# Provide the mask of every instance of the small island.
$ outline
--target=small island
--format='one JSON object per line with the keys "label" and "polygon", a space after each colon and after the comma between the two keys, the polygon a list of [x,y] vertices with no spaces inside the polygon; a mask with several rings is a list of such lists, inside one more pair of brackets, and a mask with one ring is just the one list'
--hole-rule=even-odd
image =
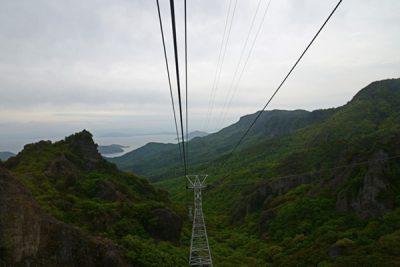
{"label": "small island", "polygon": [[[209,133],[201,131],[192,131],[194,132],[190,132],[188,136],[188,139],[191,140],[197,137],[204,137],[208,135],[209,135]],[[177,140],[177,138],[174,139]]]}
{"label": "small island", "polygon": [[124,146],[116,144],[112,144],[110,145],[99,145],[98,148],[99,153],[104,155],[111,154],[120,153],[124,152],[123,148],[127,148],[130,146]]}
{"label": "small island", "polygon": [[0,151],[0,160],[5,161],[9,159],[11,157],[15,156],[15,154],[11,152],[5,151]]}

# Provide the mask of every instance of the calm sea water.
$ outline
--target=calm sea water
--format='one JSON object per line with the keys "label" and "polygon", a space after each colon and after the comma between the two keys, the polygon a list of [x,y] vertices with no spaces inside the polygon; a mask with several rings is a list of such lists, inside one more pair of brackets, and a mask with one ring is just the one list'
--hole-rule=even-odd
{"label": "calm sea water", "polygon": [[124,146],[127,146],[127,148],[123,148],[124,152],[120,153],[111,154],[107,154],[104,156],[111,157],[115,157],[120,156],[124,154],[140,147],[150,142],[169,143],[177,143],[176,139],[176,135],[172,134],[168,135],[167,133],[162,135],[145,135],[125,137],[94,137],[95,142],[100,145],[107,145],[116,144]]}
{"label": "calm sea water", "polygon": [[[177,135],[171,134],[159,134],[157,135],[141,135],[125,137],[98,137],[94,136],[94,140],[97,144],[102,145],[107,145],[116,144],[124,146],[127,146],[127,148],[123,148],[125,152],[114,154],[108,154],[104,156],[110,157],[114,157],[119,156],[138,148],[150,142],[171,143],[177,143],[175,139]],[[17,153],[22,150],[25,144],[33,143],[37,142],[41,140],[45,140],[58,141],[64,138],[19,138],[15,137],[13,138],[7,137],[9,138],[0,138],[0,151],[7,151]]]}

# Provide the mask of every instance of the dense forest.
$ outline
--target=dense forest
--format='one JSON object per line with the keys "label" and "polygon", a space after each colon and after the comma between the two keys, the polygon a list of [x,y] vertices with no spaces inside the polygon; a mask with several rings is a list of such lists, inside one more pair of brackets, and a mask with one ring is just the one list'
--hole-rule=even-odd
{"label": "dense forest", "polygon": [[167,192],[155,188],[145,179],[120,171],[112,164],[105,161],[99,153],[90,133],[85,130],[70,136],[59,142],[42,141],[38,143],[26,145],[16,157],[12,157],[0,166],[0,266],[159,266],[163,264],[167,266],[185,266],[187,255],[180,245],[187,235],[181,231],[186,214],[169,200]]}
{"label": "dense forest", "polygon": [[[310,112],[302,110],[290,111],[275,110],[264,112],[244,143],[233,155],[229,153],[245,129],[257,113],[243,117],[236,123],[214,134],[192,140],[189,145],[192,173],[209,173],[209,186],[204,195],[204,207],[215,264],[219,266],[246,265],[244,266],[395,266],[400,264],[400,208],[400,79],[391,79],[372,83],[355,95],[351,101],[341,107]],[[175,201],[185,203],[184,177],[175,177],[181,170],[177,146],[152,143],[112,161],[123,169],[135,171],[152,179],[158,187],[168,190]]]}

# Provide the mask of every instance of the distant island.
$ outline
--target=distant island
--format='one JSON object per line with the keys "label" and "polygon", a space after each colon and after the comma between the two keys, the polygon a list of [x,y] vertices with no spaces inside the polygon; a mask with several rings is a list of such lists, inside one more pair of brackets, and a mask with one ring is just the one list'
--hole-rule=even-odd
{"label": "distant island", "polygon": [[112,144],[110,145],[98,146],[98,152],[101,154],[105,154],[103,155],[109,154],[120,153],[124,152],[123,148],[127,148],[130,146],[124,146],[116,144]]}
{"label": "distant island", "polygon": [[[189,141],[190,140],[197,137],[204,137],[208,135],[209,135],[209,133],[202,131],[192,131],[194,132],[190,132],[188,136]],[[174,139],[177,140],[177,138]],[[185,138],[186,140],[186,137]]]}
{"label": "distant island", "polygon": [[8,160],[11,157],[15,156],[15,154],[11,152],[5,151],[1,152],[0,153],[0,160],[4,161]]}
{"label": "distant island", "polygon": [[173,135],[176,133],[172,132],[165,132],[147,133],[141,133],[123,132],[108,132],[110,133],[105,133],[99,136],[100,137],[104,138],[115,137],[132,137],[137,136],[160,135]]}

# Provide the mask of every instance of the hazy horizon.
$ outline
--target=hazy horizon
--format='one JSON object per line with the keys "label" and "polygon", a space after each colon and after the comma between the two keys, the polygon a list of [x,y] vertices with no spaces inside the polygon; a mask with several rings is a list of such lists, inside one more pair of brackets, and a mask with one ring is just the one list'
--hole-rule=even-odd
{"label": "hazy horizon", "polygon": [[[86,128],[96,136],[107,132],[130,131],[138,133],[175,132],[155,1],[88,1],[82,2],[39,0],[34,2],[5,0],[0,2],[0,138],[3,144],[11,144],[14,139],[60,138]],[[236,121],[242,116],[260,110],[335,5],[337,1],[299,0],[272,1],[261,26],[261,14],[266,8],[269,1],[263,1],[255,22],[255,30],[260,24],[260,33],[231,106],[224,121],[222,116],[225,100],[229,95],[235,68],[257,5],[257,0],[239,1],[234,19],[209,126],[205,128],[206,114],[210,105],[211,91],[229,0],[213,0],[188,2],[188,43],[189,131],[196,130],[214,132]],[[297,68],[271,104],[270,109],[300,109],[311,110],[341,106],[351,99],[355,93],[375,80],[399,77],[400,62],[398,26],[400,22],[400,1],[390,0],[381,2],[355,0],[344,1]],[[172,54],[169,10],[167,1],[160,1],[169,58]],[[181,62],[183,62],[182,5],[177,2],[177,17]]]}

